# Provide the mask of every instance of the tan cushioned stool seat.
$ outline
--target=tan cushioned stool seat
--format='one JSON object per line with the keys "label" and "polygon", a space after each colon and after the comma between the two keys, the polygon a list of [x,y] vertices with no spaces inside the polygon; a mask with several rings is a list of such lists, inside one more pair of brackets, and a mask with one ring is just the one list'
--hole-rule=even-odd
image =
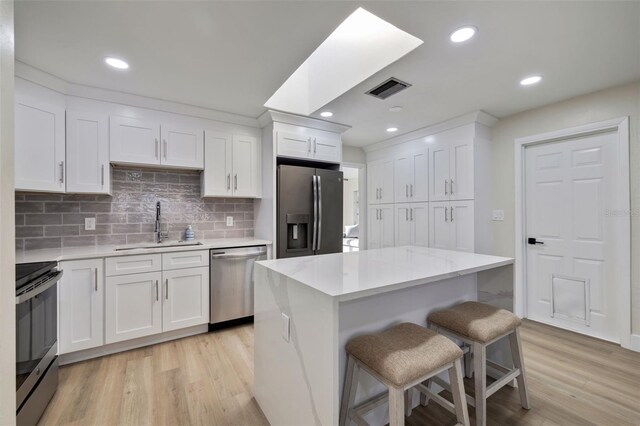
{"label": "tan cushioned stool seat", "polygon": [[427,321],[431,324],[435,324],[478,342],[485,343],[492,340],[497,337],[513,330],[521,324],[521,320],[514,314],[506,310],[497,308],[486,304],[475,302],[465,302],[451,308],[433,313],[428,316]]}
{"label": "tan cushioned stool seat", "polygon": [[462,357],[463,353],[458,346],[445,337],[423,327],[412,323],[402,323],[379,333],[359,336],[349,341],[346,346],[346,351],[383,378],[398,387],[406,385],[428,374],[457,359]]}

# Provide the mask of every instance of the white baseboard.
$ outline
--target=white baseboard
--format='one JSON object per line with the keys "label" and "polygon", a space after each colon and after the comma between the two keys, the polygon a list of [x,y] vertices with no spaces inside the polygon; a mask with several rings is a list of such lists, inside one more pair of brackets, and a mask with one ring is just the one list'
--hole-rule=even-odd
{"label": "white baseboard", "polygon": [[632,351],[640,352],[640,334],[632,334],[630,337],[630,345],[629,349],[634,350]]}

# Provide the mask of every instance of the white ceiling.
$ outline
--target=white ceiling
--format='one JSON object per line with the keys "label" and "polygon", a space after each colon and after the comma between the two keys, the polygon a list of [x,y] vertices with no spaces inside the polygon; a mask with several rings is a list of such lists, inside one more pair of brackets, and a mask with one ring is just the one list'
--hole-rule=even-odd
{"label": "white ceiling", "polygon": [[[266,100],[350,13],[360,6],[424,41],[422,46],[325,106],[335,114],[332,120],[353,126],[343,137],[347,145],[362,146],[388,138],[386,127],[399,127],[397,135],[478,109],[500,117],[615,85],[640,79],[640,2],[400,2],[324,2],[320,1],[280,2],[180,2],[104,2],[18,1],[15,8],[16,59],[71,82],[185,103],[255,117],[263,113]],[[364,92],[392,75],[414,86],[384,101],[367,96]],[[457,46],[447,40],[452,29],[469,24],[479,28],[476,38]],[[126,72],[111,70],[102,63],[104,55],[123,57],[132,67]],[[524,89],[517,84],[522,77],[536,72],[544,75],[543,83]],[[405,107],[401,113],[391,113],[387,109],[395,104]]]}

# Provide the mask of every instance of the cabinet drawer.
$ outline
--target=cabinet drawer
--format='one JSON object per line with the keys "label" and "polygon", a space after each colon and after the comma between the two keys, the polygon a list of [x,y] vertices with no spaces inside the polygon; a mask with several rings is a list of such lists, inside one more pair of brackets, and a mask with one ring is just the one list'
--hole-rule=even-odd
{"label": "cabinet drawer", "polygon": [[148,255],[137,255],[127,256],[111,257],[106,259],[106,276],[114,276],[119,275],[140,273],[161,271],[162,267],[162,254],[150,254]]}
{"label": "cabinet drawer", "polygon": [[209,266],[209,250],[200,250],[196,251],[187,251],[168,253],[162,253],[162,260],[163,270],[171,270],[195,267],[204,267]]}

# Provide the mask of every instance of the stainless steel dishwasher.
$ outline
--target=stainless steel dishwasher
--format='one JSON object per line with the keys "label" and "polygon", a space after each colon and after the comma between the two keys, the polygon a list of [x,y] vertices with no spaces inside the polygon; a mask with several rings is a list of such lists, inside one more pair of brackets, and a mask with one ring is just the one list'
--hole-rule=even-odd
{"label": "stainless steel dishwasher", "polygon": [[214,249],[210,250],[210,323],[214,328],[228,322],[252,317],[254,312],[253,287],[254,289],[253,276],[254,262],[258,260],[265,260],[267,256],[267,246],[253,246],[249,247]]}

